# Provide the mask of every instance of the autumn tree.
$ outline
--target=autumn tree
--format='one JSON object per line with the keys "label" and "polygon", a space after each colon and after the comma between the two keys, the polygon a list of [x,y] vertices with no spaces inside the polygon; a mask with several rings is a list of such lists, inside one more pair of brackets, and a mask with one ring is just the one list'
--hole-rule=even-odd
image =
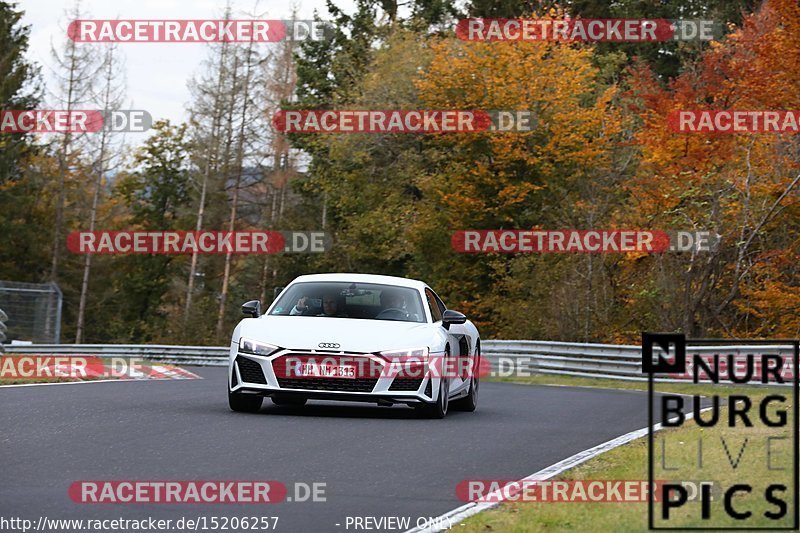
{"label": "autumn tree", "polygon": [[[417,181],[425,201],[415,229],[415,241],[418,245],[416,271],[439,284],[455,305],[462,308],[488,327],[503,328],[509,321],[525,332],[528,314],[520,315],[519,308],[529,309],[531,290],[504,284],[505,280],[534,285],[538,275],[520,265],[535,262],[539,258],[456,254],[450,247],[450,234],[457,229],[486,229],[573,228],[596,227],[606,221],[620,175],[615,147],[622,130],[620,118],[614,106],[615,88],[599,82],[599,70],[592,65],[593,47],[549,42],[501,43],[462,41],[445,38],[430,45],[434,57],[417,83],[425,108],[521,110],[531,112],[533,128],[525,132],[493,132],[441,136],[436,140],[448,156]],[[563,297],[555,291],[567,280],[548,278],[547,293],[533,300],[543,303],[551,300],[547,311],[536,310],[554,322],[563,317]],[[591,281],[594,263],[572,265],[580,276]],[[555,267],[564,258],[554,257],[542,260]],[[572,302],[582,301],[573,294]]]}
{"label": "autumn tree", "polygon": [[712,252],[654,258],[646,271],[658,296],[664,326],[685,331],[690,336],[717,334],[733,335],[762,330],[764,311],[760,303],[749,316],[743,297],[756,294],[761,299],[772,290],[767,272],[775,272],[776,288],[797,292],[797,287],[786,285],[787,275],[774,271],[787,264],[777,260],[773,250],[796,250],[798,185],[800,178],[797,135],[761,134],[675,133],[665,126],[670,112],[685,109],[797,109],[800,70],[800,7],[792,0],[770,0],[756,13],[747,17],[742,27],[704,54],[696,68],[686,72],[663,89],[645,64],[632,72],[630,100],[640,106],[643,127],[637,137],[643,153],[639,174],[628,185],[633,202],[619,218],[668,227],[709,230],[722,236],[721,245]]}

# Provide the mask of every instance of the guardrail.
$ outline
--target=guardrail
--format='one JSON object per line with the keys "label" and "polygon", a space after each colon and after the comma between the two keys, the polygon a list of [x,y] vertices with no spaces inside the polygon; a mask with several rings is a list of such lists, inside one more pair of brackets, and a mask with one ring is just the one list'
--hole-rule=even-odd
{"label": "guardrail", "polygon": [[[641,350],[640,346],[515,340],[488,340],[482,342],[482,355],[490,362],[493,375],[500,376],[547,374],[610,378],[622,380],[644,381],[648,378],[642,372]],[[80,355],[104,357],[132,357],[166,363],[199,366],[227,366],[229,347],[160,345],[42,344],[5,346],[9,355],[39,354],[56,355]],[[719,346],[687,346],[687,354],[733,354],[739,357],[749,354],[775,354],[790,359],[795,355],[790,345],[723,345]],[[657,378],[657,381],[682,381],[679,379]]]}
{"label": "guardrail", "polygon": [[139,358],[157,362],[199,366],[227,366],[229,347],[201,346],[160,345],[114,345],[92,344],[27,344],[25,345],[6,345],[6,351],[8,355],[77,355],[107,357]]}
{"label": "guardrail", "polygon": [[[642,355],[640,346],[538,341],[521,341],[495,340],[482,342],[482,353],[491,362],[493,375],[524,375],[547,374],[607,378],[634,381],[646,381],[647,377],[642,371]],[[744,361],[744,357],[748,355],[772,354],[781,356],[785,360],[793,361],[794,349],[791,345],[744,345],[726,344],[715,346],[707,345],[686,347],[686,353],[707,356],[733,354],[736,361]],[[654,378],[660,382],[683,382],[688,381],[675,376]]]}
{"label": "guardrail", "polygon": [[482,342],[482,355],[490,361],[493,373],[502,376],[506,374],[512,375],[512,370],[518,375],[548,374],[571,375],[583,375],[589,377],[612,377],[620,379],[644,379],[641,369],[641,349],[637,346],[579,343],[536,341],[495,340]]}

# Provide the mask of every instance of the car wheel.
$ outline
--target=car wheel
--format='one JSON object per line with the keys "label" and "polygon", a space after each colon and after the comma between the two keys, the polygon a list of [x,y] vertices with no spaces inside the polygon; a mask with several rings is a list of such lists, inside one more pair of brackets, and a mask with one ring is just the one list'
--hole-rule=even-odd
{"label": "car wheel", "polygon": [[307,398],[300,397],[282,396],[273,396],[271,399],[274,404],[278,406],[293,406],[298,407],[303,406],[307,403]]}
{"label": "car wheel", "polygon": [[259,411],[262,405],[263,397],[256,395],[248,395],[229,391],[228,392],[228,397],[230,409],[237,412],[243,412],[254,413]]}
{"label": "car wheel", "polygon": [[[423,404],[419,407],[419,411],[425,418],[442,419],[447,415],[449,404],[449,380],[446,376],[442,376],[440,380],[438,397],[436,402],[432,404]],[[445,359],[449,357],[449,351],[445,351]],[[442,364],[442,369],[446,368],[446,365]]]}
{"label": "car wheel", "polygon": [[475,360],[475,364],[472,370],[473,375],[471,376],[470,383],[469,392],[467,396],[458,400],[454,400],[450,406],[454,410],[469,412],[474,412],[477,408],[479,385],[479,378],[478,373],[480,370],[480,346],[478,345],[476,349]]}

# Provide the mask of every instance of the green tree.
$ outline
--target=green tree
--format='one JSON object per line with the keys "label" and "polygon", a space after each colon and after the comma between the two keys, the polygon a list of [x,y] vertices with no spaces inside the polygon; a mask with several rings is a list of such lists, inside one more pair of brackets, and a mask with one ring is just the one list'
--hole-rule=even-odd
{"label": "green tree", "polygon": [[[0,107],[4,110],[16,110],[35,109],[40,99],[39,68],[26,60],[25,56],[28,46],[30,27],[21,25],[22,11],[17,10],[16,4],[0,0]],[[0,133],[0,186],[20,178],[24,165],[19,164],[32,150],[31,136],[23,133]]]}
{"label": "green tree", "polygon": [[[763,0],[619,0],[612,2],[605,0],[501,0],[472,0],[467,7],[469,17],[494,18],[513,18],[528,17],[535,12],[541,14],[552,8],[563,8],[570,16],[592,19],[627,18],[672,19],[701,19],[714,21],[722,32],[727,32],[729,24],[737,25],[741,23],[743,14],[750,13],[761,4]],[[624,67],[630,64],[637,57],[647,62],[663,81],[678,76],[684,66],[692,63],[706,46],[703,42],[680,42],[667,41],[659,43],[625,43],[605,42],[596,44],[596,61],[599,66],[610,61],[614,64],[613,75],[617,78]],[[620,53],[624,59],[620,60]]]}
{"label": "green tree", "polygon": [[[34,282],[41,281],[45,276],[49,254],[47,244],[51,217],[46,192],[50,174],[53,170],[50,159],[36,147],[32,135],[21,133],[0,133],[0,230],[3,240],[0,250],[0,278]],[[19,10],[16,3],[0,1],[0,110],[28,110],[37,108],[41,94],[39,69],[25,58],[29,42],[30,27],[20,24],[24,12]]]}
{"label": "green tree", "polygon": [[[162,231],[184,229],[188,222],[183,215],[189,199],[188,158],[188,144],[185,125],[174,126],[163,120],[153,124],[153,132],[135,156],[136,169],[119,179],[115,193],[130,213],[125,229],[152,230]],[[177,313],[178,306],[168,300],[170,284],[179,271],[180,256],[160,255],[131,255],[118,258],[114,287],[117,299],[125,304],[117,306],[117,314],[111,320],[113,327],[112,335],[117,338],[144,342],[168,337],[176,329],[168,325],[166,319],[170,313]]]}

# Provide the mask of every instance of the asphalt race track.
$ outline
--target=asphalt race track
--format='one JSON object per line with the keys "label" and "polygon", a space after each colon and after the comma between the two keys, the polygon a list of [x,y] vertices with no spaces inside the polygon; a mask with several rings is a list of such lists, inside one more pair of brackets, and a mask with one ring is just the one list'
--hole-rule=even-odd
{"label": "asphalt race track", "polygon": [[[435,517],[463,504],[455,495],[456,484],[463,479],[520,479],[578,452],[648,424],[645,392],[490,383],[481,383],[479,407],[475,413],[451,412],[445,420],[419,420],[407,406],[381,407],[368,404],[311,402],[304,408],[278,408],[267,399],[259,415],[230,412],[225,394],[225,368],[192,368],[206,379],[178,381],[139,381],[0,388],[0,515],[38,520],[41,515],[51,518],[195,518],[199,516],[278,516],[277,531],[346,531],[347,517],[407,516],[413,527],[419,517]],[[263,505],[243,504],[198,505],[186,504],[77,504],[68,497],[67,488],[77,480],[279,480],[292,490],[294,482],[325,483],[326,502],[287,502]]]}

